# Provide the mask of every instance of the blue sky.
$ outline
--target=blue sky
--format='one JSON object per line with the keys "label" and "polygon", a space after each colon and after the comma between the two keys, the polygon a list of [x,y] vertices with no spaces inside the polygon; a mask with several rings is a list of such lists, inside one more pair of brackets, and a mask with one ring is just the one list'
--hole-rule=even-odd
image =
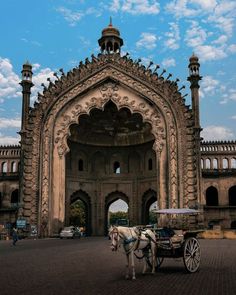
{"label": "blue sky", "polygon": [[[189,84],[186,80],[188,73],[188,60],[193,52],[200,58],[202,79],[200,92],[201,96],[200,106],[201,124],[204,129],[202,135],[205,140],[236,140],[236,36],[235,32],[236,14],[236,0],[162,0],[158,1],[150,0],[114,0],[110,1],[50,0],[33,1],[25,0],[0,1],[0,32],[1,36],[0,55],[0,144],[16,144],[19,140],[17,133],[20,128],[21,106],[21,88],[18,84],[21,78],[21,71],[22,65],[27,59],[33,66],[34,76],[33,81],[36,86],[32,90],[32,102],[36,99],[37,93],[42,91],[41,83],[47,83],[46,79],[61,68],[68,71],[93,53],[98,55],[99,49],[97,42],[101,34],[101,30],[109,24],[109,17],[112,16],[114,26],[118,28],[124,41],[122,53],[129,52],[133,59],[141,58],[143,64],[148,64],[150,60],[164,68],[173,75],[173,79],[180,78],[180,87],[185,84],[186,88],[182,93],[189,93]],[[185,100],[190,104],[190,94]]]}

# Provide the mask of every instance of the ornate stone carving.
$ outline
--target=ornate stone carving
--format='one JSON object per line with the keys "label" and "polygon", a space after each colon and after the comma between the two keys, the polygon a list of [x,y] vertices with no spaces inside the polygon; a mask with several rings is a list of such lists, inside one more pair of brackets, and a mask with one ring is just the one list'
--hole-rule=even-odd
{"label": "ornate stone carving", "polygon": [[[111,57],[102,56],[85,65],[81,65],[78,69],[74,69],[67,77],[63,76],[56,86],[50,85],[50,91],[45,90],[44,95],[40,97],[40,102],[32,112],[30,118],[32,135],[28,137],[33,138],[32,149],[28,143],[29,150],[26,154],[27,159],[32,159],[32,166],[24,174],[25,188],[31,179],[33,183],[32,193],[33,199],[37,202],[37,191],[39,191],[42,218],[48,221],[49,199],[50,193],[49,188],[51,180],[50,178],[51,160],[54,146],[56,148],[59,158],[63,158],[68,149],[67,144],[67,138],[69,134],[69,126],[74,123],[79,124],[79,115],[88,114],[94,107],[102,109],[107,101],[112,100],[118,108],[127,107],[132,113],[136,112],[140,113],[145,121],[151,124],[153,134],[155,138],[155,149],[159,154],[167,143],[169,167],[169,192],[172,198],[171,206],[178,207],[178,191],[183,192],[186,199],[191,187],[195,187],[192,181],[188,182],[189,176],[187,176],[194,164],[194,155],[187,155],[188,164],[185,155],[190,145],[184,146],[187,135],[186,129],[191,120],[190,111],[185,105],[175,87],[153,75],[131,61],[115,55]],[[130,95],[121,94],[120,89],[122,85],[128,94],[130,89],[139,99],[138,101]],[[40,146],[43,149],[41,153],[42,163],[42,171],[39,183],[38,168],[40,164]],[[100,85],[96,94],[90,96],[88,91],[95,89],[96,85]],[[190,141],[194,142],[193,135],[189,135]],[[119,86],[115,81],[119,81]],[[87,91],[88,95],[84,95]]]}

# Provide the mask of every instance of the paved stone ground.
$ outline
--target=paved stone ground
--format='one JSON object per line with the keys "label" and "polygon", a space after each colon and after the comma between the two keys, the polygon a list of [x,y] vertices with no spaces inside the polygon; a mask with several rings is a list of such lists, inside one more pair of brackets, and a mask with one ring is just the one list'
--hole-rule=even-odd
{"label": "paved stone ground", "polygon": [[141,294],[182,295],[236,295],[236,240],[200,240],[202,255],[200,271],[194,274],[186,274],[182,259],[166,259],[159,272],[154,275],[149,274],[141,275],[142,263],[136,261],[137,280],[133,281],[124,279],[125,267],[125,257],[121,250],[117,253],[112,252],[109,247],[110,242],[107,238],[94,237],[71,240],[48,239],[42,240],[19,240],[16,247],[12,246],[11,241],[0,241],[0,295],[20,294],[25,295],[55,295],[65,294],[94,295],[118,294],[137,295]]}

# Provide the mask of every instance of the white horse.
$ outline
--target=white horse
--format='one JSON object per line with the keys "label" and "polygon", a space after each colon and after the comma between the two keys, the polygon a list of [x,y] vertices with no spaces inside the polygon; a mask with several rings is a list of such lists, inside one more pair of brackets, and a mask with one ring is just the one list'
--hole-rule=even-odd
{"label": "white horse", "polygon": [[135,274],[134,260],[135,250],[142,250],[144,260],[143,275],[147,269],[147,264],[150,265],[149,259],[149,255],[151,256],[151,260],[152,274],[156,273],[155,272],[156,262],[156,238],[154,233],[150,229],[142,230],[134,227],[111,226],[109,230],[109,236],[111,240],[111,247],[112,251],[117,251],[119,246],[122,244],[126,255],[127,261],[126,270],[126,274],[125,278],[128,279],[129,277],[129,269],[131,265],[132,271],[132,280],[136,279]]}

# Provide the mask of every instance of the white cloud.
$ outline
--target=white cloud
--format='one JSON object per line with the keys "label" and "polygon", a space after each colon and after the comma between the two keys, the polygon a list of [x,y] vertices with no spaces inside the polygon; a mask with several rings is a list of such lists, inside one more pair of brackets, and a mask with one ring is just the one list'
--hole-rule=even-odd
{"label": "white cloud", "polygon": [[201,45],[207,40],[208,34],[201,26],[199,26],[198,22],[194,21],[192,21],[191,24],[191,26],[186,32],[185,40],[188,46],[191,47],[196,47]]}
{"label": "white cloud", "polygon": [[219,81],[215,79],[211,76],[204,76],[202,81],[201,84],[201,90],[204,94],[205,97],[205,94],[210,95],[212,95],[216,93],[217,87],[218,86],[220,85],[220,81]]}
{"label": "white cloud", "polygon": [[234,25],[235,19],[233,17],[229,17],[214,15],[210,16],[208,18],[209,23],[210,22],[215,23],[215,26],[220,29],[220,30],[225,32],[228,36],[231,36],[233,32]]}
{"label": "white cloud", "polygon": [[12,119],[6,118],[0,118],[0,129],[13,128],[20,128],[21,126],[21,119],[19,118]]}
{"label": "white cloud", "polygon": [[236,53],[236,44],[232,44],[227,47],[228,52],[232,53]]}
{"label": "white cloud", "polygon": [[205,10],[209,10],[211,11],[216,7],[217,3],[217,1],[215,0],[191,0],[188,2],[193,3],[198,5],[202,8],[201,9]]}
{"label": "white cloud", "polygon": [[162,63],[163,67],[167,68],[176,66],[176,63],[174,58],[167,58],[163,60]]}
{"label": "white cloud", "polygon": [[169,13],[174,14],[176,18],[188,17],[192,17],[198,14],[198,10],[191,8],[187,8],[188,0],[175,0],[167,4],[165,8]]}
{"label": "white cloud", "polygon": [[226,90],[222,96],[223,99],[220,102],[220,104],[225,104],[229,102],[230,101],[236,101],[236,89],[232,88]]}
{"label": "white cloud", "polygon": [[215,40],[211,43],[216,44],[223,45],[227,42],[228,38],[226,35],[222,35],[217,39]]}
{"label": "white cloud", "polygon": [[110,5],[110,10],[114,12],[118,12],[119,10],[123,12],[129,13],[134,15],[145,14],[158,14],[160,10],[158,1],[152,0],[113,0],[111,6]]}
{"label": "white cloud", "polygon": [[21,94],[21,88],[19,84],[20,79],[19,76],[14,73],[12,65],[9,59],[0,57],[0,102],[3,102],[5,98],[19,97]]}
{"label": "white cloud", "polygon": [[[34,85],[31,90],[31,100],[32,102],[36,100],[37,98],[38,92],[42,91],[42,87],[41,84],[44,83],[46,87],[48,84],[47,78],[50,78],[52,82],[53,81],[55,80],[55,76],[53,75],[54,71],[52,69],[48,68],[46,68],[40,69],[41,66],[38,64],[34,64],[33,67],[37,68],[37,70],[35,70],[35,74],[33,76],[32,81]],[[34,66],[36,65],[36,67]]]}
{"label": "white cloud", "polygon": [[169,49],[175,50],[179,48],[180,33],[178,24],[176,23],[169,23],[170,27],[170,31],[166,33],[165,34],[166,38],[167,37],[169,38],[164,42],[165,46]]}
{"label": "white cloud", "polygon": [[217,126],[211,125],[213,126],[209,126],[205,127],[201,133],[201,135],[206,141],[213,140],[230,140],[234,138],[235,138],[235,134],[232,131],[232,130],[226,127],[222,126]]}
{"label": "white cloud", "polygon": [[236,115],[235,115],[231,117],[231,119],[236,120]]}
{"label": "white cloud", "polygon": [[141,38],[140,40],[136,42],[136,46],[139,48],[143,47],[144,48],[151,50],[155,48],[156,46],[157,38],[155,34],[149,33],[145,33],[145,32],[141,34]]}
{"label": "white cloud", "polygon": [[215,47],[211,45],[199,45],[201,46],[197,46],[195,49],[196,52],[199,56],[202,62],[214,60],[224,59],[223,58],[227,57],[227,55],[224,47]]}
{"label": "white cloud", "polygon": [[84,15],[85,14],[79,11],[75,12],[71,10],[64,7],[58,7],[60,8],[55,9],[63,15],[64,19],[68,22],[70,26],[75,26],[81,19]]}
{"label": "white cloud", "polygon": [[16,137],[8,136],[6,136],[0,133],[0,144],[1,146],[12,145],[19,145],[20,137],[21,136]]}

